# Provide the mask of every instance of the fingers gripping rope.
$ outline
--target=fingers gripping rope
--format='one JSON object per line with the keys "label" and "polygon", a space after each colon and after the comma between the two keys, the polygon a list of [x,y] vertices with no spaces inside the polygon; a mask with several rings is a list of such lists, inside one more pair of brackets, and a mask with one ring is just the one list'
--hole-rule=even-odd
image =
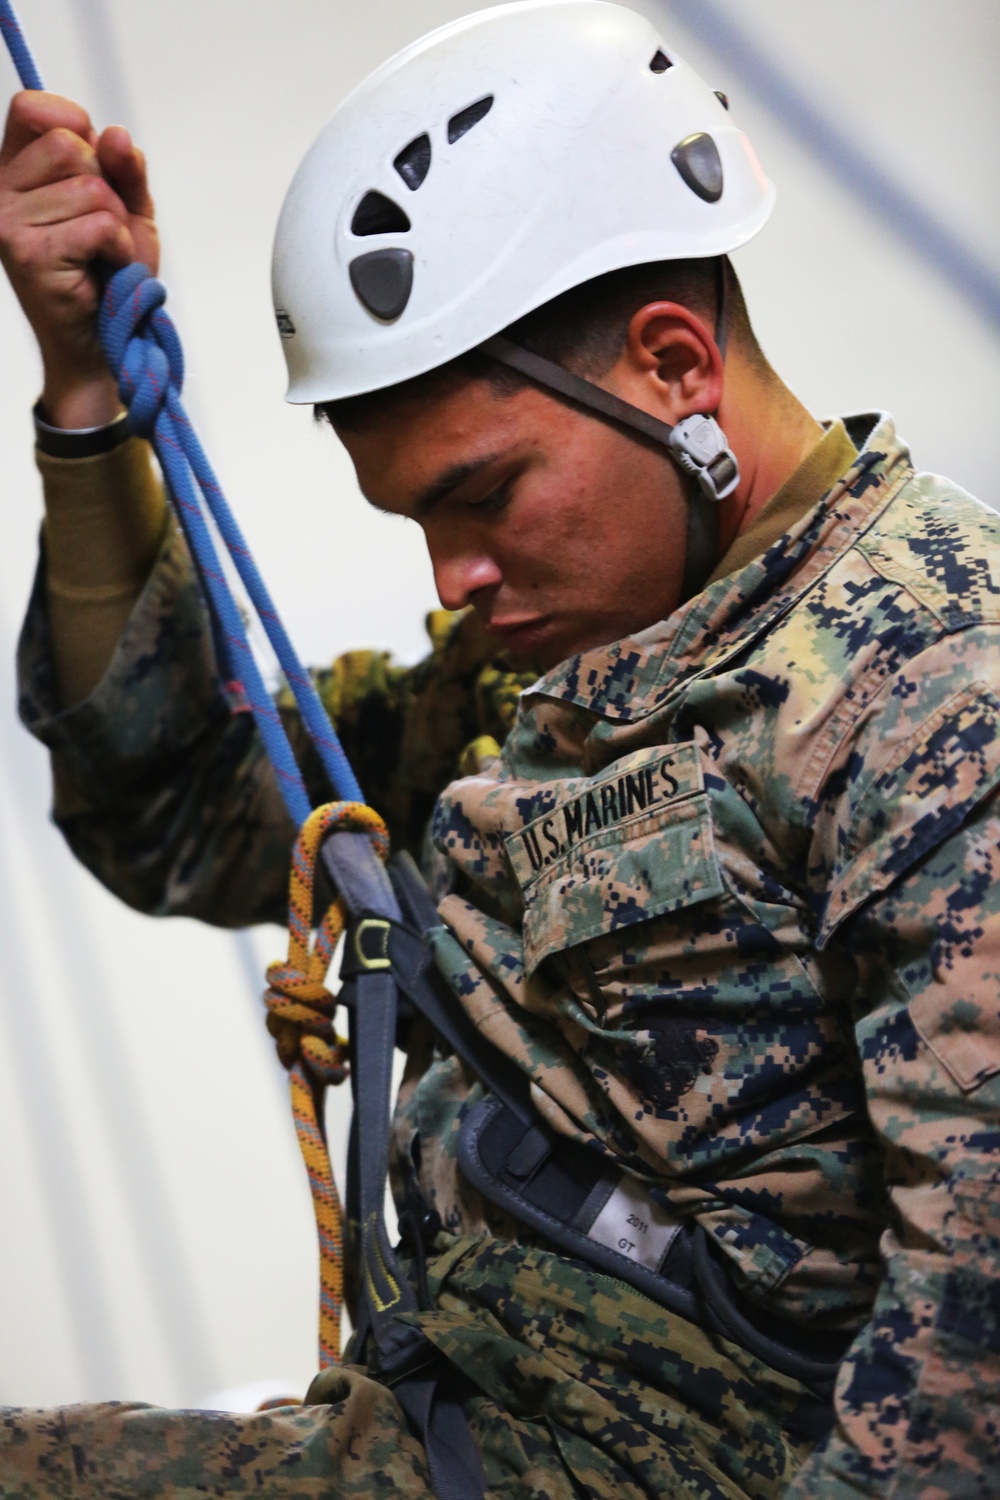
{"label": "fingers gripping rope", "polygon": [[268,968],[267,1025],[277,1044],[279,1058],[289,1072],[292,1108],[300,1150],[308,1173],[320,1248],[320,1304],[319,1359],[322,1368],[339,1362],[343,1292],[343,1216],[330,1162],[323,1120],[323,1101],[327,1085],[341,1083],[347,1074],[345,1045],[333,1028],[336,1000],[324,984],[336,942],[346,926],[346,910],[339,899],[329,908],[310,947],[310,935],[314,918],[314,884],[318,852],[325,836],[334,829],[368,832],[380,859],[388,856],[388,839],[383,821],[369,808],[357,803],[335,803],[317,809],[305,823],[294,848],[289,891],[289,945],[287,962],[273,964]]}

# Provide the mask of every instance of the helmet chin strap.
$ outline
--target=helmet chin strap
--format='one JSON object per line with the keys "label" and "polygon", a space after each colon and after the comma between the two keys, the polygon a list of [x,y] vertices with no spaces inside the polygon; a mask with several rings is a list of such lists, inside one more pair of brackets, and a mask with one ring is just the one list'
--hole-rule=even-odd
{"label": "helmet chin strap", "polygon": [[[672,426],[563,367],[498,334],[478,347],[481,352],[523,375],[555,395],[662,447],[688,481],[687,534],[681,603],[700,591],[718,561],[718,503],[736,490],[740,478],[737,461],[713,415],[695,414]],[[724,360],[728,333],[728,281],[725,257],[719,257],[715,341]]]}

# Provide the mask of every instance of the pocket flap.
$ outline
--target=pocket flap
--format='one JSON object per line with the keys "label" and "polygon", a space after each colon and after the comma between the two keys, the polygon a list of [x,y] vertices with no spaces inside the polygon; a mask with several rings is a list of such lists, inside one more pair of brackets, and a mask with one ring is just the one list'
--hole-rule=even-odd
{"label": "pocket flap", "polygon": [[562,783],[556,806],[505,839],[506,850],[523,895],[525,965],[530,973],[550,953],[722,894],[724,887],[713,840],[711,819],[698,750],[692,743],[667,749],[658,747],[629,754],[592,778],[578,778]]}

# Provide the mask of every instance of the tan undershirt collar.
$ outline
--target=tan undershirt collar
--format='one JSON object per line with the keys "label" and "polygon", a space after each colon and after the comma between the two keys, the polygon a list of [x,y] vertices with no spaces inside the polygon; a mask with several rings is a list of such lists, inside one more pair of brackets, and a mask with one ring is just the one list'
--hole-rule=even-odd
{"label": "tan undershirt collar", "polygon": [[743,568],[764,552],[820,501],[856,459],[858,451],[840,419],[834,421],[793,473],[757,514],[749,528],[736,537],[708,580],[709,585]]}

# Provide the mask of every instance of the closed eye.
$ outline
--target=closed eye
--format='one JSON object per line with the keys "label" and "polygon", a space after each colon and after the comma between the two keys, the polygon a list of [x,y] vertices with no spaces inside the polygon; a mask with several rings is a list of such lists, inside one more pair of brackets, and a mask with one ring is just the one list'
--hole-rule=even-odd
{"label": "closed eye", "polygon": [[500,512],[510,500],[514,482],[514,477],[509,477],[482,499],[468,502],[470,509],[487,514],[494,514]]}

